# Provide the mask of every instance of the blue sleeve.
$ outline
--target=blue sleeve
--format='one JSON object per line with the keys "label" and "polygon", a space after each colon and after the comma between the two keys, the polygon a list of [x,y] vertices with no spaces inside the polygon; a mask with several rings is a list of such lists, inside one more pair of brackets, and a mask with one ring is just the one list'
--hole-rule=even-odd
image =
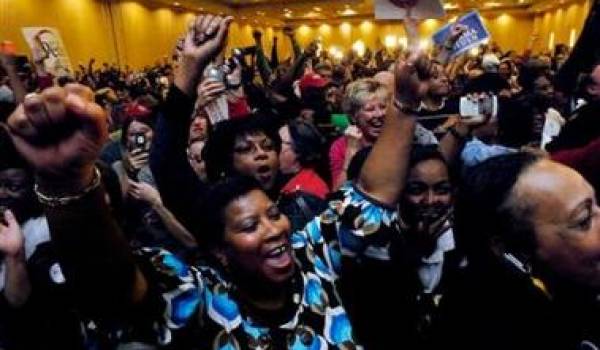
{"label": "blue sleeve", "polygon": [[476,138],[475,138],[466,144],[461,155],[461,158],[465,166],[474,166],[488,159],[493,157],[516,152],[515,149],[499,145],[488,145]]}

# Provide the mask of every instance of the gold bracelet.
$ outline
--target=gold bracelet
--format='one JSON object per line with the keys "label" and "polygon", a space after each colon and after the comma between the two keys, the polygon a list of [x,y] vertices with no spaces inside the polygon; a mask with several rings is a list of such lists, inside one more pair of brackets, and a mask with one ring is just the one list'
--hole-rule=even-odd
{"label": "gold bracelet", "polygon": [[35,183],[34,187],[34,191],[38,199],[42,204],[52,207],[64,206],[81,199],[88,194],[100,186],[101,182],[101,174],[98,168],[96,166],[94,169],[94,177],[91,184],[78,193],[73,195],[69,195],[60,197],[51,196],[43,193],[39,190],[39,184]]}

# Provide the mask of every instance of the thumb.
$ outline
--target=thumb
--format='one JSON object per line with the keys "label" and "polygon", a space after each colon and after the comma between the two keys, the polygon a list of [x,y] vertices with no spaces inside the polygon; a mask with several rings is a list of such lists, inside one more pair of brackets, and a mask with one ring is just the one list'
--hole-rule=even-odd
{"label": "thumb", "polygon": [[8,224],[8,228],[13,228],[18,227],[18,223],[15,216],[14,215],[11,210],[10,211],[9,209],[4,212],[4,218],[7,224]]}

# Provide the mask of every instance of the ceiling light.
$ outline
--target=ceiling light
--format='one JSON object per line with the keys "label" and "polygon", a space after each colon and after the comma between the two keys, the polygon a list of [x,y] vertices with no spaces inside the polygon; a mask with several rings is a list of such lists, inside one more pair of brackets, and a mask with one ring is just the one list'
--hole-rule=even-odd
{"label": "ceiling light", "polygon": [[366,47],[365,43],[361,40],[359,40],[352,44],[352,48],[355,53],[360,57],[364,56],[364,55],[366,51]]}
{"label": "ceiling light", "polygon": [[176,7],[178,7],[182,5],[178,2],[174,2],[173,5]]}
{"label": "ceiling light", "polygon": [[317,6],[313,7],[313,10],[317,12],[320,12],[322,9],[319,7],[315,7]]}
{"label": "ceiling light", "polygon": [[341,16],[352,16],[357,14],[357,12],[349,8],[346,9],[342,11],[338,11],[338,14]]}

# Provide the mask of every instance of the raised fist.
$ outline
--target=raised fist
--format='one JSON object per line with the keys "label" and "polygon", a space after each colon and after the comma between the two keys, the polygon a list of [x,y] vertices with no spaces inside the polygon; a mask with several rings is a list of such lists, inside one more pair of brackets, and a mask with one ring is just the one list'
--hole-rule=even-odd
{"label": "raised fist", "polygon": [[193,96],[195,92],[198,82],[206,65],[220,53],[225,45],[229,27],[233,19],[231,16],[223,17],[206,14],[197,17],[190,26],[183,40],[178,43],[179,57],[179,66],[175,73],[175,85],[188,95]]}
{"label": "raised fist", "polygon": [[3,220],[0,220],[0,252],[9,257],[14,257],[23,253],[24,243],[24,237],[20,227],[14,215],[10,210],[6,210],[3,214]]}
{"label": "raised fist", "polygon": [[395,73],[395,98],[403,107],[412,108],[417,108],[422,99],[426,94],[429,89],[429,81],[432,75],[433,67],[432,62],[423,54],[419,51],[415,51],[409,55],[407,59],[400,59],[396,62]]}
{"label": "raised fist", "polygon": [[294,35],[294,29],[292,27],[288,26],[287,26],[283,28],[283,34],[290,37]]}
{"label": "raised fist", "polygon": [[45,90],[39,94],[30,94],[8,119],[8,129],[16,148],[33,167],[41,178],[56,181],[76,182],[81,181],[80,185],[85,186],[85,181],[90,180],[93,175],[94,163],[108,137],[108,126],[104,110],[94,102],[94,94],[88,87],[77,84],[70,84],[63,88],[53,87]]}

